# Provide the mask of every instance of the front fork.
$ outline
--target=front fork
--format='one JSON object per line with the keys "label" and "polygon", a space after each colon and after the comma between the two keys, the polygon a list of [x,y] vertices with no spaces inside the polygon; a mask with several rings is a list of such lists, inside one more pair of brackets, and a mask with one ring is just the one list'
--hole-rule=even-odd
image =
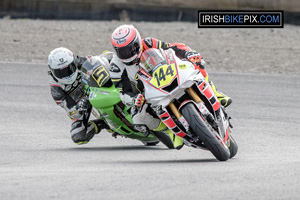
{"label": "front fork", "polygon": [[[191,87],[187,89],[188,92],[194,101],[198,104],[202,102],[202,100],[200,98],[192,88]],[[180,119],[182,116],[180,112],[179,112],[177,108],[172,101],[171,103],[170,101],[169,107],[176,117],[178,119]]]}
{"label": "front fork", "polygon": [[[193,89],[192,87],[191,87],[187,89],[187,91],[193,100],[197,105],[200,111],[205,117],[213,120],[213,117],[205,106],[203,102],[197,94]],[[169,105],[170,110],[173,112],[176,117],[180,122],[186,130],[187,132],[189,129],[189,125],[185,119],[174,104],[173,102],[170,102]]]}
{"label": "front fork", "polygon": [[[200,112],[201,112],[200,116],[203,118],[205,118],[210,125],[211,125],[214,130],[220,134],[223,131],[221,131],[219,126],[215,119],[204,104],[204,103],[194,90],[192,87],[191,87],[186,90],[190,96],[197,106]],[[169,108],[173,113],[185,129],[187,134],[191,137],[193,138],[194,137],[190,134],[189,125],[178,109],[173,102],[170,102],[168,106],[169,106]],[[223,142],[227,144],[228,145],[231,145],[227,143],[229,137],[229,133],[230,131],[228,128],[230,127],[224,127],[225,130],[223,130],[225,134],[224,135]],[[186,101],[181,103],[179,109],[187,103],[188,103],[191,101],[189,100]],[[198,141],[196,140],[198,139],[194,138],[195,141]]]}
{"label": "front fork", "polygon": [[173,112],[177,119],[178,119],[185,129],[187,132],[189,129],[189,125],[185,119],[178,110],[176,106],[175,106],[173,102],[170,102],[169,107],[172,112]]}

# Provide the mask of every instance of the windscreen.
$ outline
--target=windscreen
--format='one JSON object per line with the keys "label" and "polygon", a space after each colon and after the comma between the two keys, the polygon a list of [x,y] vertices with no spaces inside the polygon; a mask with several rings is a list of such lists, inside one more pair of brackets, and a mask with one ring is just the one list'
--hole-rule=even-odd
{"label": "windscreen", "polygon": [[92,87],[103,87],[110,79],[109,73],[104,66],[98,59],[94,58],[93,57],[91,61],[85,61],[82,66],[81,71],[82,69],[82,83],[86,84]]}
{"label": "windscreen", "polygon": [[153,71],[160,66],[167,64],[168,64],[167,60],[166,59],[165,54],[162,49],[155,49],[151,48],[143,52],[141,59],[140,65],[148,74],[152,76]]}

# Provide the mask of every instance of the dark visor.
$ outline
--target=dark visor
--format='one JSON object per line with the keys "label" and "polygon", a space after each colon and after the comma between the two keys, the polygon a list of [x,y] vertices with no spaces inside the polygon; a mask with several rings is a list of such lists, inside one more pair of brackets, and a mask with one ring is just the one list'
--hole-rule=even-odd
{"label": "dark visor", "polygon": [[67,77],[71,75],[76,71],[76,67],[74,63],[72,62],[71,64],[64,68],[60,69],[52,69],[53,74],[58,78],[63,78]]}
{"label": "dark visor", "polygon": [[133,43],[126,46],[125,47],[121,47],[115,48],[117,55],[120,59],[128,59],[140,53],[139,50],[140,52],[140,47],[137,41],[135,42],[133,42]]}

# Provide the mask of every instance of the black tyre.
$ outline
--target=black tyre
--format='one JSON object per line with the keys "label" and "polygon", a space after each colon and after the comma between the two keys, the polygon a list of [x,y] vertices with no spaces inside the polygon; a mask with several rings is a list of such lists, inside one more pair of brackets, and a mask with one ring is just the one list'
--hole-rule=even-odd
{"label": "black tyre", "polygon": [[172,141],[170,137],[166,134],[162,132],[155,131],[151,131],[152,134],[161,142],[170,149],[174,149],[174,146]]}
{"label": "black tyre", "polygon": [[230,158],[231,158],[235,156],[238,150],[238,146],[233,137],[232,136],[231,134],[230,136],[230,144],[229,148],[230,152]]}
{"label": "black tyre", "polygon": [[144,142],[144,145],[147,146],[155,146],[160,142],[158,141],[154,142]]}
{"label": "black tyre", "polygon": [[219,161],[224,161],[228,160],[230,156],[230,152],[228,148],[224,145],[221,142],[218,138],[219,138],[218,134],[214,131],[208,123],[203,120],[192,103],[188,103],[181,110],[182,114],[187,121],[191,128],[199,138],[204,144]]}

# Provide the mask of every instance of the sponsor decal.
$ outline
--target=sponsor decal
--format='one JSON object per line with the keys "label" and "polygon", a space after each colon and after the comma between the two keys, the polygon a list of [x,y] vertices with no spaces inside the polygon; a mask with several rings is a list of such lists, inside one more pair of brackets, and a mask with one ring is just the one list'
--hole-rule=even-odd
{"label": "sponsor decal", "polygon": [[173,63],[174,62],[174,58],[173,53],[169,52],[168,54],[169,56],[170,62]]}
{"label": "sponsor decal", "polygon": [[179,67],[181,69],[186,69],[187,67],[188,66],[184,64],[180,64]]}
{"label": "sponsor decal", "polygon": [[96,89],[98,90],[94,90],[100,94],[107,95],[111,94],[110,93],[106,91],[100,89]]}
{"label": "sponsor decal", "polygon": [[[60,66],[65,64],[69,61],[65,61],[63,62],[62,62],[56,65]],[[63,69],[69,66],[67,65],[64,66],[59,69]]]}
{"label": "sponsor decal", "polygon": [[117,72],[115,73],[122,71],[120,69],[116,64],[112,63],[109,65],[111,66],[110,71],[115,72]]}
{"label": "sponsor decal", "polygon": [[89,96],[89,100],[91,100],[97,96],[97,94],[95,92],[91,92]]}
{"label": "sponsor decal", "polygon": [[187,131],[189,127],[189,126],[188,122],[186,120],[182,115],[179,119],[179,120],[181,123],[186,129]]}
{"label": "sponsor decal", "polygon": [[122,39],[117,40],[117,44],[122,44],[126,42],[127,40],[124,38],[120,38]]}
{"label": "sponsor decal", "polygon": [[72,85],[67,85],[65,91],[69,91],[72,87]]}

